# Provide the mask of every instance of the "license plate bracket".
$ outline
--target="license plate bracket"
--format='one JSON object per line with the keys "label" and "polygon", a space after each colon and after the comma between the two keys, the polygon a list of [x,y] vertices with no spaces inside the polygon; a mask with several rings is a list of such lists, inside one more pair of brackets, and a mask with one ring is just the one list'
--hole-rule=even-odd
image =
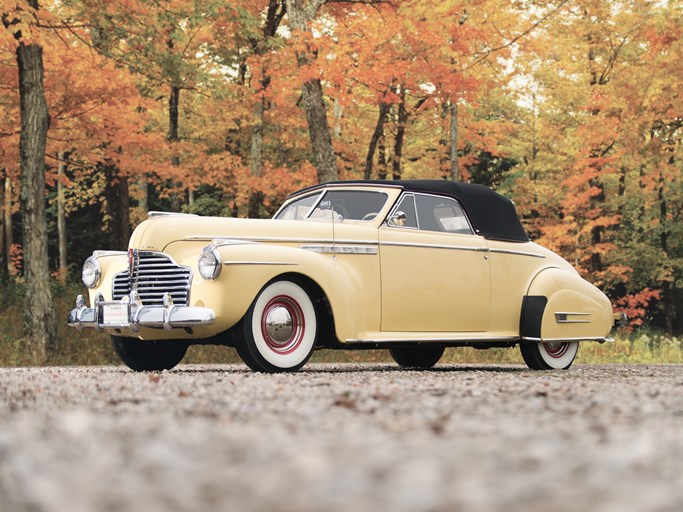
{"label": "license plate bracket", "polygon": [[129,304],[121,303],[105,303],[101,305],[100,314],[100,324],[104,326],[108,326],[125,327],[129,326],[130,310]]}

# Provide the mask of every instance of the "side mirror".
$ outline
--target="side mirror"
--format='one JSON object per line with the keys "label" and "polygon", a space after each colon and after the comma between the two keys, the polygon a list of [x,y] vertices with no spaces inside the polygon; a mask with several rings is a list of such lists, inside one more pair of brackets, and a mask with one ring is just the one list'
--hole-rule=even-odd
{"label": "side mirror", "polygon": [[394,227],[401,227],[406,225],[407,219],[407,215],[402,211],[395,211],[389,218],[387,222],[388,225]]}

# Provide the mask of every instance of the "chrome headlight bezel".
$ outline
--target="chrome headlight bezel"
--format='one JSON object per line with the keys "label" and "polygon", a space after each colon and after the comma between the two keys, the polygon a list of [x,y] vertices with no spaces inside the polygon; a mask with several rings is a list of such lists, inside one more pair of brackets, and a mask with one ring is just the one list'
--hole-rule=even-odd
{"label": "chrome headlight bezel", "polygon": [[215,246],[208,246],[203,249],[198,260],[198,271],[202,278],[206,280],[214,280],[219,277],[222,269],[222,264],[220,252],[218,250]]}
{"label": "chrome headlight bezel", "polygon": [[100,283],[102,274],[102,270],[97,258],[90,256],[84,263],[82,269],[82,280],[85,286],[90,289],[95,289]]}

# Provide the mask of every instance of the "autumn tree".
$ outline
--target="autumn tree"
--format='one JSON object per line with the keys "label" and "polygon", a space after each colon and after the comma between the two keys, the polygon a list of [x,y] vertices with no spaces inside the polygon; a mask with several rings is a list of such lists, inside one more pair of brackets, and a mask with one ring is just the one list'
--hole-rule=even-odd
{"label": "autumn tree", "polygon": [[3,27],[12,33],[17,42],[16,51],[20,105],[21,129],[20,144],[21,184],[21,203],[24,261],[24,273],[26,281],[26,297],[24,309],[24,333],[38,361],[44,361],[57,350],[57,332],[50,286],[50,279],[47,254],[47,244],[45,210],[45,147],[49,120],[44,88],[43,48],[39,39],[40,35],[36,28],[40,14],[40,7],[37,0],[30,0],[24,5],[17,5],[15,12],[2,12]]}

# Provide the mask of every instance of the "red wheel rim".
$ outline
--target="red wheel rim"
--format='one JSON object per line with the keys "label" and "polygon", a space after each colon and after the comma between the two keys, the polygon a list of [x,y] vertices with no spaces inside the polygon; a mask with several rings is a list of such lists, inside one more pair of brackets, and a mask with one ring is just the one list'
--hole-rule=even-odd
{"label": "red wheel rim", "polygon": [[305,318],[301,306],[292,297],[281,295],[271,299],[264,308],[261,317],[261,334],[268,348],[276,354],[285,355],[294,352],[300,345],[303,339],[305,331]]}
{"label": "red wheel rim", "polygon": [[544,348],[546,352],[549,356],[553,358],[558,359],[565,355],[567,352],[569,347],[569,343],[565,342],[556,343],[543,343]]}

